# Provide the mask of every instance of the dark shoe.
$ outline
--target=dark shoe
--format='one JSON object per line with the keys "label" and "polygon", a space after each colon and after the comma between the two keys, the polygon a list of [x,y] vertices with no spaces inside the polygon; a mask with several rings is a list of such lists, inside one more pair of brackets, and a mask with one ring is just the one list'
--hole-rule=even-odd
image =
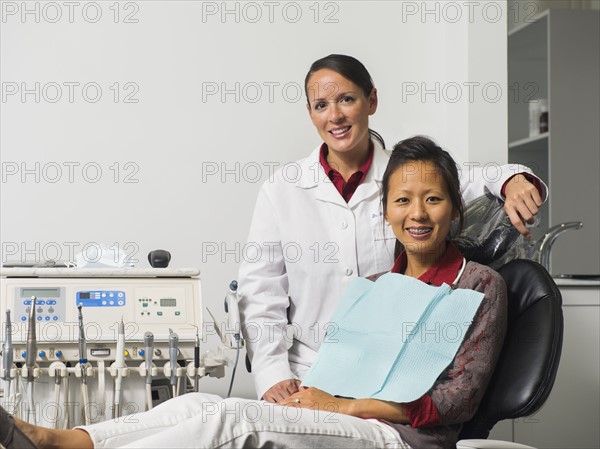
{"label": "dark shoe", "polygon": [[37,449],[37,446],[19,429],[15,425],[13,417],[0,406],[0,445],[6,449]]}

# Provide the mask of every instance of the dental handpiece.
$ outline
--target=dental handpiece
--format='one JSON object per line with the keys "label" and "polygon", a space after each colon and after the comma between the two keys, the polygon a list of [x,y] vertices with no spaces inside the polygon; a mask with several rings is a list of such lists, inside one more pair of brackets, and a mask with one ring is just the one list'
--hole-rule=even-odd
{"label": "dental handpiece", "polygon": [[199,392],[199,378],[200,356],[200,339],[199,334],[197,329],[196,336],[196,343],[194,349],[194,366],[195,370],[194,383],[194,392]]}
{"label": "dental handpiece", "polygon": [[178,344],[178,334],[171,331],[169,338],[169,351],[171,371],[170,383],[174,388],[177,384],[177,380],[176,371],[177,366]]}
{"label": "dental handpiece", "polygon": [[29,314],[29,320],[27,333],[26,350],[26,365],[28,372],[27,378],[28,382],[33,382],[34,378],[34,370],[36,359],[36,352],[37,348],[36,333],[36,296],[31,296],[31,304]]}
{"label": "dental handpiece", "polygon": [[153,347],[153,343],[154,337],[152,332],[146,332],[144,336],[145,351],[146,375],[146,384],[152,384],[152,369]]}
{"label": "dental handpiece", "polygon": [[82,382],[85,383],[87,382],[85,376],[85,370],[84,365],[87,364],[87,354],[85,333],[83,323],[82,309],[82,305],[80,304],[77,306],[78,310],[79,332],[79,361],[81,365],[82,378]]}
{"label": "dental handpiece", "polygon": [[10,310],[6,310],[6,314],[5,331],[5,335],[2,352],[3,360],[3,365],[4,373],[3,380],[7,381],[11,380],[10,371],[12,367],[13,359],[12,334],[11,329],[11,325]]}
{"label": "dental handpiece", "polygon": [[122,318],[118,326],[117,344],[116,348],[115,363],[115,368],[125,368],[125,359],[124,361],[125,353],[125,342],[124,323]]}

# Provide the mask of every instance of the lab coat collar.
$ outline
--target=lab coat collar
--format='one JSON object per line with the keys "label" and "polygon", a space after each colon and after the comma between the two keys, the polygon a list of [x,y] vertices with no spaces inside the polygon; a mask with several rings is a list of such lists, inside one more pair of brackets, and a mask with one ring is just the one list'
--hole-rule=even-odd
{"label": "lab coat collar", "polygon": [[320,145],[306,158],[299,162],[299,178],[296,187],[305,189],[316,188],[316,195],[317,199],[351,207],[379,192],[383,175],[389,156],[377,140],[373,140],[374,146],[374,152],[373,161],[366,177],[356,190],[349,203],[346,203],[326,174],[320,163]]}

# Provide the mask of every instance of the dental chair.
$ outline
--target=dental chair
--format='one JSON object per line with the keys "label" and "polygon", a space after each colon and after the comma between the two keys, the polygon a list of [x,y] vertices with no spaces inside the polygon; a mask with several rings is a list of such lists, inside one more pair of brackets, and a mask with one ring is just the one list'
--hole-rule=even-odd
{"label": "dental chair", "polygon": [[553,280],[543,266],[530,260],[521,259],[512,261],[497,269],[506,282],[508,297],[508,326],[504,344],[493,376],[478,410],[473,418],[463,426],[457,445],[457,449],[476,448],[508,449],[513,448],[531,448],[521,444],[486,439],[494,425],[501,420],[530,416],[541,408],[551,392],[556,377],[562,349],[563,331],[562,297]]}
{"label": "dental chair", "polygon": [[492,267],[503,277],[507,286],[508,318],[506,338],[496,368],[485,395],[474,417],[463,426],[457,445],[457,449],[476,448],[508,449],[513,448],[531,448],[521,444],[487,439],[494,425],[499,421],[529,416],[541,408],[550,394],[556,377],[562,349],[563,330],[562,298],[559,290],[551,276],[543,266],[531,260],[517,258],[523,254],[518,251],[525,243],[519,233],[510,223],[503,207],[503,202],[487,194],[470,203],[465,210],[465,223],[462,231],[456,242],[467,259]]}

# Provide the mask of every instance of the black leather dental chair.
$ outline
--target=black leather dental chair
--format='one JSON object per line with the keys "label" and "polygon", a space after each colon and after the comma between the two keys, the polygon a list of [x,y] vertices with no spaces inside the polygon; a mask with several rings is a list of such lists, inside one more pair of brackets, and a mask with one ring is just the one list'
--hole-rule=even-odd
{"label": "black leather dental chair", "polygon": [[475,416],[463,426],[457,448],[492,448],[497,449],[530,447],[514,443],[486,440],[493,426],[501,420],[530,416],[541,408],[548,397],[553,387],[560,360],[563,336],[563,319],[561,294],[549,273],[539,264],[530,260],[516,259],[497,269],[506,282],[508,297],[508,327],[504,345],[497,365],[483,400]]}

